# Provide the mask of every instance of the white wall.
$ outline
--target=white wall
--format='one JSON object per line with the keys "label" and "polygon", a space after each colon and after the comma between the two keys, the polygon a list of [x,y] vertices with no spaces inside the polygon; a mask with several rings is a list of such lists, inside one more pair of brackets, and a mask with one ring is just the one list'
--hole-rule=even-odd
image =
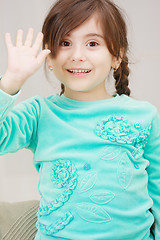
{"label": "white wall", "polygon": [[[160,112],[160,97],[159,93],[160,85],[159,73],[160,65],[160,33],[159,29],[160,21],[160,16],[159,12],[160,8],[160,0],[115,0],[116,3],[125,10],[128,16],[128,20],[129,34],[128,32],[131,53],[130,56],[130,61],[134,64],[130,64],[131,71],[130,80],[130,86],[132,90],[132,96],[136,98],[149,101],[157,107]],[[32,162],[32,153],[26,150],[22,150],[16,153],[0,156],[0,201],[20,201],[34,199],[39,199],[39,195],[37,191],[38,178],[38,174],[34,168]],[[48,9],[54,1],[50,0],[27,0],[29,1],[16,0],[12,1],[8,0],[0,0],[0,75],[4,73],[7,66],[7,53],[4,41],[4,33],[9,31],[12,35],[15,42],[16,32],[18,28],[24,29],[25,33],[29,27],[33,27],[36,33],[40,30]],[[60,84],[56,79],[52,79],[53,85],[49,84],[45,78],[43,68],[43,67],[35,74],[30,78],[23,88],[22,93],[17,103],[30,97],[38,94],[44,96],[58,92]]]}

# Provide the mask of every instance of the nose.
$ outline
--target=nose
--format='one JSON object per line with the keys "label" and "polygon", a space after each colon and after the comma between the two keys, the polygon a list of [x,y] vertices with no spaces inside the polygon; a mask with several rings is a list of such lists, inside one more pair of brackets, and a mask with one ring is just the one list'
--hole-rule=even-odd
{"label": "nose", "polygon": [[84,51],[83,47],[82,47],[78,45],[76,45],[73,49],[72,47],[71,57],[71,61],[85,61],[86,59],[85,55],[85,51]]}

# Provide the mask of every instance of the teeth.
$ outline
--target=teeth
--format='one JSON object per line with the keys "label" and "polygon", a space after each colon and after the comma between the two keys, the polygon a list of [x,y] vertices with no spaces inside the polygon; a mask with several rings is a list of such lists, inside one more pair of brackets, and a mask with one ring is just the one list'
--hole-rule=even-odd
{"label": "teeth", "polygon": [[91,71],[89,70],[68,70],[72,73],[89,73]]}

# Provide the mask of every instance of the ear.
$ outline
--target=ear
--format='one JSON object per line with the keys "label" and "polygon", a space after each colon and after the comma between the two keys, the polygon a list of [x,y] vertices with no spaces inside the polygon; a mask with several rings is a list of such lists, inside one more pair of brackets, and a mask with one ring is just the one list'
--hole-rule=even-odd
{"label": "ear", "polygon": [[118,69],[122,61],[123,55],[124,55],[124,51],[122,48],[120,51],[120,56],[119,57],[115,57],[113,56],[112,64],[112,68],[114,69]]}
{"label": "ear", "polygon": [[116,58],[118,57],[113,57],[112,64],[112,68],[114,69],[118,69],[122,61],[122,58],[120,57]]}
{"label": "ear", "polygon": [[[51,54],[47,55],[46,61],[47,59],[48,66],[52,66],[52,61]],[[45,44],[45,49],[49,49],[48,46],[48,44]]]}

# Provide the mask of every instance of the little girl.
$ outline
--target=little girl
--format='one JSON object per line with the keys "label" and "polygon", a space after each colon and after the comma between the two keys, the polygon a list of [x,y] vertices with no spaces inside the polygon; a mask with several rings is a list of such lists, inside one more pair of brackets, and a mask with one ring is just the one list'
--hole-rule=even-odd
{"label": "little girl", "polygon": [[[0,82],[0,116],[1,121],[0,130],[0,155],[18,150],[26,147],[34,153],[33,162],[40,176],[38,187],[41,198],[38,215],[36,240],[68,239],[77,240],[160,240],[160,119],[156,108],[149,103],[135,100],[129,96],[128,79],[129,71],[127,53],[128,47],[126,27],[123,17],[118,7],[112,2],[108,0],[58,0],[50,10],[45,20],[42,30],[37,36],[33,44],[33,29],[29,29],[23,45],[22,40],[23,31],[19,30],[17,34],[16,47],[12,44],[10,34],[6,33],[5,38],[8,51],[8,67]],[[35,96],[15,106],[15,101],[21,93],[21,89],[24,83],[41,65],[45,58],[48,68],[54,73],[61,83],[62,89],[61,93],[45,97]],[[108,93],[105,87],[105,80],[112,69],[115,80],[116,95],[112,96]],[[43,40],[43,50],[38,53]]]}

